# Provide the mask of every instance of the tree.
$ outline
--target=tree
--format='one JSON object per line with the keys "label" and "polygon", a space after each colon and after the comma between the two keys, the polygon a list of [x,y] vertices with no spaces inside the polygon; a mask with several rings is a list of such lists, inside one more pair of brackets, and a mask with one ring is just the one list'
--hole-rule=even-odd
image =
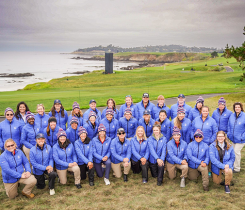
{"label": "tree", "polygon": [[211,53],[211,57],[213,58],[218,57],[218,53],[215,51]]}
{"label": "tree", "polygon": [[[224,57],[228,59],[233,57],[234,58],[240,63],[239,67],[242,67],[242,70],[245,70],[244,62],[245,60],[245,40],[242,45],[243,46],[238,47],[234,47],[233,44],[230,48],[228,45],[227,43],[227,45],[224,52]],[[245,74],[244,72],[241,76],[240,81],[243,81],[245,78]],[[244,26],[244,31],[243,35],[245,35],[245,28]],[[228,64],[228,61],[227,62]]]}

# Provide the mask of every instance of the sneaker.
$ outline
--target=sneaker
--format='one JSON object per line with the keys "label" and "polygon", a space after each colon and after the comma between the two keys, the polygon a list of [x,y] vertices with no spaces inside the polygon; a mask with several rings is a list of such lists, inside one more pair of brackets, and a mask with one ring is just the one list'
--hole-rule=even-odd
{"label": "sneaker", "polygon": [[124,182],[128,182],[127,176],[128,175],[124,174]]}
{"label": "sneaker", "polygon": [[77,188],[78,189],[82,188],[81,184],[77,184],[75,185]]}
{"label": "sneaker", "polygon": [[109,179],[105,178],[104,179],[105,185],[110,185],[110,183]]}
{"label": "sneaker", "polygon": [[229,185],[225,185],[225,191],[226,193],[230,193]]}
{"label": "sneaker", "polygon": [[91,186],[94,186],[94,182],[89,182],[90,187]]}
{"label": "sneaker", "polygon": [[208,177],[211,178],[212,178],[212,176],[211,172],[208,172]]}
{"label": "sneaker", "polygon": [[184,188],[185,186],[185,178],[183,177],[181,178],[180,187]]}
{"label": "sneaker", "polygon": [[54,195],[55,194],[55,190],[54,189],[50,189],[50,195]]}
{"label": "sneaker", "polygon": [[146,181],[148,180],[144,179],[142,181],[144,184],[148,182]]}
{"label": "sneaker", "polygon": [[157,186],[161,186],[162,184],[162,182],[157,182]]}
{"label": "sneaker", "polygon": [[22,191],[22,193],[21,191],[22,195],[26,196],[28,198],[34,198],[35,196],[33,193],[29,194],[27,194]]}

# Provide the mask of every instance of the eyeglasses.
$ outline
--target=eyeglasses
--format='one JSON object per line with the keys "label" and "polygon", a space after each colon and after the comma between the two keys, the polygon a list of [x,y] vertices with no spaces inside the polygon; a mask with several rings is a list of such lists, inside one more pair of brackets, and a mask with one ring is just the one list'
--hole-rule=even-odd
{"label": "eyeglasses", "polygon": [[124,132],[121,132],[117,134],[121,135],[124,135],[126,133]]}
{"label": "eyeglasses", "polygon": [[8,148],[16,146],[13,144],[11,145],[5,146]]}
{"label": "eyeglasses", "polygon": [[13,116],[13,114],[6,114],[6,116]]}
{"label": "eyeglasses", "polygon": [[217,138],[222,138],[226,136],[224,136],[217,136]]}
{"label": "eyeglasses", "polygon": [[127,95],[124,97],[128,98],[126,97],[131,97],[131,95]]}
{"label": "eyeglasses", "polygon": [[202,138],[204,137],[197,135],[199,136],[195,136],[195,138]]}

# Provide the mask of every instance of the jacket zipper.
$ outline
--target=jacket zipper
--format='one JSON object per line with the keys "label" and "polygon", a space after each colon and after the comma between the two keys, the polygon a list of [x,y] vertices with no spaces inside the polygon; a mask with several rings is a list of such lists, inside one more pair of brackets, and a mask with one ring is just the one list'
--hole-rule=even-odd
{"label": "jacket zipper", "polygon": [[[103,145],[102,143],[102,146],[101,157],[103,153]],[[104,142],[103,141],[103,143],[104,143]]]}
{"label": "jacket zipper", "polygon": [[[33,124],[33,128],[35,135],[35,139],[36,137],[36,132]],[[30,143],[30,140],[29,141]]]}
{"label": "jacket zipper", "polygon": [[17,164],[14,154],[13,156],[15,161],[16,167],[15,168],[17,173]]}
{"label": "jacket zipper", "polygon": [[128,124],[129,120],[127,120],[127,139],[128,137]]}
{"label": "jacket zipper", "polygon": [[122,143],[122,148],[120,156],[121,154],[122,156],[123,150],[123,145]]}
{"label": "jacket zipper", "polygon": [[[197,158],[198,160],[199,152],[199,142],[198,144],[198,149]],[[195,166],[196,168],[196,163]]]}
{"label": "jacket zipper", "polygon": [[12,140],[12,136],[11,123],[13,122],[10,122],[10,130],[11,138]]}
{"label": "jacket zipper", "polygon": [[[42,150],[42,165],[43,165],[43,150]],[[44,149],[44,148],[43,148]]]}
{"label": "jacket zipper", "polygon": [[67,162],[67,158],[66,147],[65,149],[66,158],[66,162]]}
{"label": "jacket zipper", "polygon": [[52,147],[53,145],[53,134],[54,132],[52,130]]}
{"label": "jacket zipper", "polygon": [[236,118],[236,119],[234,123],[233,132],[233,142],[234,140],[234,132],[236,123],[239,116],[237,117]]}

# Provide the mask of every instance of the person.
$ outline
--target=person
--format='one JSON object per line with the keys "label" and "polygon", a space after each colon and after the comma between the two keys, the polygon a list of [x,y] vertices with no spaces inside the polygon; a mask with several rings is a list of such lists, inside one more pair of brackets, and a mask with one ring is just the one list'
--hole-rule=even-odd
{"label": "person", "polygon": [[155,120],[158,118],[159,114],[160,111],[165,110],[167,115],[168,120],[170,116],[170,110],[165,104],[165,100],[164,96],[160,95],[159,95],[157,99],[158,103],[157,104],[154,108],[154,112]]}
{"label": "person", "polygon": [[228,125],[229,117],[231,116],[232,112],[233,111],[228,110],[226,106],[226,100],[222,97],[221,97],[218,102],[218,108],[213,112],[212,117],[216,122],[218,127],[218,131],[224,131],[226,134],[228,130]]}
{"label": "person", "polygon": [[93,155],[93,148],[92,141],[88,138],[86,129],[81,126],[80,126],[78,130],[79,139],[75,141],[75,143],[74,145],[78,160],[78,165],[80,169],[80,172],[81,180],[85,180],[86,178],[86,172],[88,171],[89,184],[90,186],[94,186],[94,174]]}
{"label": "person", "polygon": [[40,127],[39,126],[40,131],[44,132],[44,130],[48,125],[48,123],[49,115],[45,114],[45,109],[43,104],[37,104],[37,112],[38,112],[35,116],[35,121]]}
{"label": "person", "polygon": [[125,137],[126,135],[125,131],[123,128],[119,128],[117,131],[117,137],[112,140],[111,145],[111,166],[113,171],[116,178],[120,178],[122,175],[121,167],[123,167],[124,174],[123,179],[124,177],[124,182],[127,182],[128,180],[128,176],[131,166],[130,157],[131,159],[131,142]]}
{"label": "person", "polygon": [[105,117],[102,121],[101,119],[101,124],[103,124],[106,128],[108,137],[110,137],[112,139],[116,138],[116,136],[117,130],[119,126],[118,121],[117,119],[113,118],[114,112],[112,109],[108,108],[106,112],[106,119]]}
{"label": "person", "polygon": [[20,123],[22,124],[22,128],[27,122],[26,117],[26,112],[30,111],[28,105],[23,101],[22,101],[18,103],[17,106],[15,114],[15,118],[20,121]]}
{"label": "person", "polygon": [[80,183],[81,179],[80,174],[80,170],[77,163],[77,158],[75,150],[73,145],[67,138],[66,132],[61,128],[59,128],[59,132],[57,133],[57,137],[58,141],[53,147],[53,157],[55,164],[60,183],[64,185],[65,184],[67,183],[67,170],[70,171],[74,172],[75,184],[75,185],[78,189],[82,188]]}
{"label": "person", "polygon": [[119,110],[119,119],[124,116],[124,113],[126,108],[130,108],[132,113],[132,116],[137,119],[138,119],[137,114],[136,106],[133,104],[133,100],[131,95],[126,95],[125,98],[125,104],[121,105],[120,109]]}
{"label": "person", "polygon": [[147,138],[151,136],[152,134],[152,128],[155,122],[151,117],[150,112],[147,110],[146,109],[143,113],[143,117],[139,120],[138,124],[139,126],[143,126],[145,130],[146,134],[146,136]]}
{"label": "person", "polygon": [[21,145],[22,146],[20,141],[21,139],[21,134],[22,126],[19,121],[14,118],[14,111],[9,107],[7,108],[6,108],[4,113],[5,117],[5,120],[0,123],[0,150],[4,151],[4,144],[6,140],[10,138],[14,140],[18,146],[16,147],[21,149]]}
{"label": "person", "polygon": [[196,99],[196,103],[195,107],[190,110],[189,114],[188,119],[190,119],[190,121],[192,121],[197,117],[201,115],[201,109],[203,105],[204,107],[204,100],[202,96],[199,96],[197,100]]}
{"label": "person", "polygon": [[141,172],[142,170],[142,181],[143,183],[147,183],[148,181],[148,175],[149,161],[148,163],[149,156],[149,152],[148,141],[146,137],[145,131],[143,126],[139,126],[137,127],[135,136],[131,140],[132,149],[131,162],[131,167],[134,174],[137,174]]}
{"label": "person", "polygon": [[203,141],[204,137],[203,132],[199,129],[198,128],[194,134],[194,138],[195,140],[190,143],[187,148],[187,153],[189,169],[188,170],[188,176],[190,180],[197,180],[198,176],[200,175],[199,172],[201,173],[202,177],[202,182],[204,191],[209,191],[209,177],[208,173],[209,155],[209,148],[207,144]]}
{"label": "person", "polygon": [[225,191],[226,193],[230,193],[230,186],[233,174],[233,166],[235,159],[235,154],[234,150],[232,146],[229,142],[226,133],[223,131],[218,131],[217,133],[215,142],[211,144],[209,148],[209,152],[213,177],[213,182],[217,184],[222,184],[222,174],[224,174],[225,178],[223,183],[225,186]]}
{"label": "person", "polygon": [[104,125],[102,124],[100,124],[98,128],[98,136],[94,137],[92,140],[93,149],[93,153],[94,167],[96,171],[98,177],[102,178],[105,172],[105,176],[104,179],[105,185],[110,185],[109,176],[111,168],[111,158],[110,160],[111,153],[110,149],[111,143],[111,137],[110,139],[107,135],[106,137],[106,129]]}
{"label": "person", "polygon": [[121,117],[119,120],[119,127],[124,128],[124,129],[126,133],[126,138],[131,139],[135,134],[135,132],[138,126],[138,120],[133,117],[132,116],[132,112],[130,108],[126,108],[125,110],[124,117]]}
{"label": "person", "polygon": [[59,99],[55,99],[57,100],[54,100],[54,103],[49,114],[50,118],[52,116],[56,118],[57,120],[57,122],[58,126],[64,130],[66,130],[66,124],[68,120],[68,116],[67,112],[62,105],[61,101]]}
{"label": "person", "polygon": [[107,100],[107,106],[102,112],[101,118],[104,119],[106,116],[106,110],[109,108],[113,110],[114,112],[114,118],[118,120],[119,120],[119,111],[116,107],[116,103],[115,103],[114,99],[110,98]]}
{"label": "person", "polygon": [[97,120],[96,122],[96,113],[92,111],[91,111],[89,115],[89,117],[87,121],[83,123],[85,124],[82,126],[86,129],[88,134],[87,134],[90,139],[93,139],[95,136],[96,138],[96,136],[98,132],[98,127],[99,125]]}
{"label": "person", "polygon": [[49,178],[49,185],[50,195],[54,195],[55,193],[54,187],[55,183],[55,178],[57,177],[57,173],[53,171],[53,154],[51,146],[46,144],[45,137],[43,133],[38,133],[36,137],[36,145],[31,148],[30,153],[30,161],[33,167],[33,173],[37,181],[37,188],[40,189],[44,189],[45,187],[45,174],[47,174]]}
{"label": "person", "polygon": [[185,95],[183,94],[179,94],[178,97],[178,102],[175,104],[171,106],[171,111],[170,109],[171,115],[171,119],[173,120],[177,115],[177,110],[179,106],[183,106],[185,110],[185,117],[188,118],[190,110],[191,110],[191,106],[187,105],[185,102]]}
{"label": "person", "polygon": [[59,133],[59,128],[60,128],[57,124],[57,119],[54,117],[50,117],[48,121],[48,125],[44,130],[45,139],[47,140],[47,144],[51,146],[53,149],[53,147],[57,142],[58,141],[57,136],[58,131]]}
{"label": "person", "polygon": [[161,127],[161,133],[166,137],[167,141],[167,143],[170,139],[171,134],[170,130],[171,124],[170,120],[167,118],[167,114],[165,110],[161,110],[159,113],[159,118],[156,119],[156,121],[160,123]]}
{"label": "person", "polygon": [[185,180],[187,177],[188,171],[187,152],[186,154],[187,147],[187,143],[183,140],[180,139],[181,135],[180,129],[177,127],[173,127],[173,129],[172,136],[174,138],[167,143],[167,148],[166,167],[167,172],[168,170],[168,175],[170,179],[174,179],[176,177],[176,173],[177,169],[181,169],[181,178],[180,187],[185,187]]}
{"label": "person", "polygon": [[73,117],[76,117],[78,121],[78,127],[83,126],[83,113],[81,109],[80,108],[79,104],[76,101],[73,103],[71,115],[68,118],[67,124],[69,128],[70,126],[71,128],[71,121]]}
{"label": "person", "polygon": [[137,119],[139,120],[143,117],[144,113],[144,111],[148,110],[150,114],[152,119],[156,119],[155,118],[154,112],[155,106],[154,104],[150,102],[149,98],[149,94],[148,93],[144,93],[142,97],[142,101],[136,104]]}
{"label": "person", "polygon": [[93,99],[91,99],[89,103],[89,107],[91,107],[84,113],[83,117],[83,121],[86,122],[88,120],[90,112],[92,111],[95,112],[96,116],[97,123],[100,123],[101,119],[101,114],[100,109],[99,111],[96,107],[96,101]]}
{"label": "person", "polygon": [[76,117],[72,117],[71,121],[70,119],[70,125],[71,123],[70,128],[69,126],[66,132],[67,136],[67,137],[74,146],[75,141],[79,138],[78,134],[77,134],[79,126],[78,128],[78,126],[79,122],[77,118]]}
{"label": "person", "polygon": [[37,181],[33,175],[31,175],[31,170],[30,165],[26,157],[20,149],[17,149],[17,145],[15,141],[13,139],[9,139],[5,141],[4,145],[5,151],[1,154],[0,159],[0,165],[2,172],[2,177],[7,196],[11,199],[13,199],[18,196],[17,187],[18,189],[19,183],[21,183],[25,185],[21,193],[28,198],[32,198],[35,196],[32,192],[32,190],[36,184]]}
{"label": "person", "polygon": [[164,163],[166,155],[166,147],[167,139],[161,133],[161,127],[159,123],[160,122],[155,122],[155,124],[153,126],[153,133],[148,139],[148,145],[150,154],[149,159],[149,165],[151,173],[153,178],[156,178],[157,176],[157,185],[160,186],[162,185],[164,172]]}
{"label": "person", "polygon": [[241,160],[241,151],[245,144],[245,114],[243,111],[243,107],[242,103],[238,102],[237,102],[233,104],[233,107],[234,113],[232,113],[229,119],[228,124],[228,130],[227,134],[228,138],[232,141],[232,145],[234,149],[235,155],[234,169],[233,172],[235,173],[239,173],[241,168],[240,164]]}

